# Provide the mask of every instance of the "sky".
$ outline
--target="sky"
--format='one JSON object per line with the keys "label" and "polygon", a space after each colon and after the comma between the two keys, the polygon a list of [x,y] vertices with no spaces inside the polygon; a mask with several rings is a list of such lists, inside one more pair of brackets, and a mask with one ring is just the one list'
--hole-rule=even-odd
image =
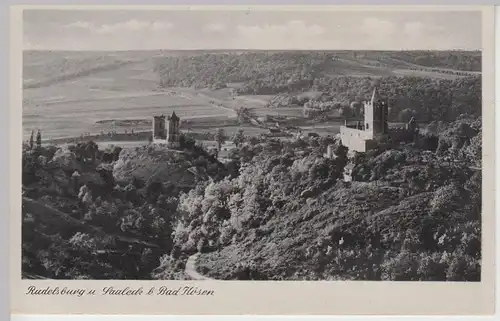
{"label": "sky", "polygon": [[210,49],[286,50],[290,49],[313,50],[461,50],[481,50],[481,12],[476,11],[383,11],[301,11],[185,10],[54,10],[24,10],[23,15],[23,46],[25,50],[148,50],[163,49],[167,50]]}

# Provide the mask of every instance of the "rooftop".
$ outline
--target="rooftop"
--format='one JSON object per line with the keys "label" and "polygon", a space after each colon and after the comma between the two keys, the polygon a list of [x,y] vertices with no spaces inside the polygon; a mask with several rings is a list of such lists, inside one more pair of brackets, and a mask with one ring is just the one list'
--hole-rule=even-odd
{"label": "rooftop", "polygon": [[176,115],[175,111],[173,111],[171,116],[168,117],[169,120],[179,120],[180,118]]}

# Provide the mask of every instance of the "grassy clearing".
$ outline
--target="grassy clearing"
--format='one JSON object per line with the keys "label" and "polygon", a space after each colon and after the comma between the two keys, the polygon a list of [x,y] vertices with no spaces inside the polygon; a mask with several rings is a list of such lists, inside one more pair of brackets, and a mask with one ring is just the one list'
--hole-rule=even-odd
{"label": "grassy clearing", "polygon": [[270,115],[273,116],[300,117],[303,117],[303,108],[301,107],[289,107],[273,108],[269,108],[264,107],[260,108],[255,108],[251,110],[258,116]]}
{"label": "grassy clearing", "polygon": [[[335,61],[323,72],[329,76],[349,76],[372,77],[395,76],[406,76],[441,79],[455,79],[460,76],[458,75],[446,73],[456,71],[452,69],[426,67],[406,62],[396,59],[383,59],[379,60],[369,59],[355,59],[343,58]],[[480,72],[469,72],[472,74],[480,74]],[[414,68],[418,68],[418,70],[414,70]]]}
{"label": "grassy clearing", "polygon": [[446,74],[437,72],[422,70],[399,69],[398,69],[397,69],[393,71],[395,75],[402,76],[423,77],[435,78],[440,79],[448,79],[452,80],[458,78],[459,76],[451,74]]}
{"label": "grassy clearing", "polygon": [[340,58],[335,61],[333,61],[323,73],[330,76],[363,76],[371,77],[390,76],[394,75],[391,69],[386,67],[379,67],[365,64],[361,61],[348,59],[340,59]]}

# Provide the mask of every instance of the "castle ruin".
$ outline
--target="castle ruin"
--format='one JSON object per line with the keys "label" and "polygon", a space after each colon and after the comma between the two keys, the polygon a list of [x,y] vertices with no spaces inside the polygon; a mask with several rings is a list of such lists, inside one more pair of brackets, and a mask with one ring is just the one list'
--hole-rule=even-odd
{"label": "castle ruin", "polygon": [[163,115],[159,116],[153,116],[153,143],[155,144],[166,145],[170,148],[178,148],[180,145],[180,118],[176,115],[174,110],[171,116],[167,117]]}
{"label": "castle ruin", "polygon": [[364,122],[358,121],[354,124],[348,124],[345,121],[345,125],[340,127],[340,131],[341,143],[351,151],[362,152],[377,148],[383,140],[395,142],[402,141],[410,141],[415,139],[418,135],[418,127],[413,117],[405,127],[399,128],[389,128],[388,123],[388,105],[387,101],[378,99],[376,89],[374,90],[370,101],[364,103]]}

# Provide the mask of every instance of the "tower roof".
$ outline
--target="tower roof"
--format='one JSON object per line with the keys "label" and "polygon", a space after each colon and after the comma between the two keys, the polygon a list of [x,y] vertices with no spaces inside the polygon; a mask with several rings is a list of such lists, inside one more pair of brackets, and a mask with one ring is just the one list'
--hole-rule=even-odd
{"label": "tower roof", "polygon": [[375,87],[372,94],[371,103],[374,103],[375,101],[376,93],[376,89]]}
{"label": "tower roof", "polygon": [[179,120],[180,118],[176,115],[175,111],[173,111],[171,116],[168,118],[171,120]]}

